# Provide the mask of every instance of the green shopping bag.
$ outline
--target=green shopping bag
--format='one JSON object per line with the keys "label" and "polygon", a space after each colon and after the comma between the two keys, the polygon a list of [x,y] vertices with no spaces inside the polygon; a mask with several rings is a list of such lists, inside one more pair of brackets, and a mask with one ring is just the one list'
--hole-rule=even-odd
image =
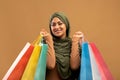
{"label": "green shopping bag", "polygon": [[46,74],[46,63],[47,53],[48,45],[46,44],[42,44],[42,48],[41,52],[38,63],[37,68],[35,73],[34,80],[45,80]]}

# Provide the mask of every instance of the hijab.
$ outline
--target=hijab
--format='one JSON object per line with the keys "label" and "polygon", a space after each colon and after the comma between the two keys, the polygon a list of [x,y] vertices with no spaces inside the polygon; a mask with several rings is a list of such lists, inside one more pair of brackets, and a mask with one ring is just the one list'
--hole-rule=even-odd
{"label": "hijab", "polygon": [[[62,79],[66,79],[70,77],[71,75],[70,63],[70,59],[71,45],[72,41],[71,43],[71,38],[69,36],[70,27],[69,22],[67,18],[64,14],[65,13],[57,12],[55,13],[51,16],[49,26],[52,37],[53,35],[54,46],[56,58],[56,62],[58,71]],[[59,39],[54,36],[51,31],[51,27],[50,29],[51,25],[51,21],[52,21],[54,17],[56,17],[60,19],[66,26],[66,37],[63,39]]]}

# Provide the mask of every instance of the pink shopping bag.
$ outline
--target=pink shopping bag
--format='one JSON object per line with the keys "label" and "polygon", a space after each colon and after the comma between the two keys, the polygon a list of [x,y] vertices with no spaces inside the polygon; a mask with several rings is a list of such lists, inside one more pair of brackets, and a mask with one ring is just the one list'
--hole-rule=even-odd
{"label": "pink shopping bag", "polygon": [[95,58],[96,62],[98,66],[99,72],[100,70],[101,80],[114,80],[112,75],[109,69],[108,68],[108,67],[105,62],[101,55],[100,51],[98,49],[94,43],[89,43],[90,46],[93,52],[93,54]]}

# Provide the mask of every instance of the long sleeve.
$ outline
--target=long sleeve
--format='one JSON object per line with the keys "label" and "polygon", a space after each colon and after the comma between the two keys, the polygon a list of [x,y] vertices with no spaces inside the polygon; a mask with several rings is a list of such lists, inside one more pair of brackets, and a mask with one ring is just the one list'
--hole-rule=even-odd
{"label": "long sleeve", "polygon": [[78,40],[74,39],[72,39],[72,44],[70,58],[70,63],[71,69],[75,70],[79,68],[80,64],[80,51],[79,47]]}
{"label": "long sleeve", "polygon": [[48,69],[53,69],[54,68],[56,63],[55,54],[53,43],[52,38],[49,36],[47,36],[46,35],[45,40],[48,45],[48,49],[47,58],[47,64],[46,65]]}

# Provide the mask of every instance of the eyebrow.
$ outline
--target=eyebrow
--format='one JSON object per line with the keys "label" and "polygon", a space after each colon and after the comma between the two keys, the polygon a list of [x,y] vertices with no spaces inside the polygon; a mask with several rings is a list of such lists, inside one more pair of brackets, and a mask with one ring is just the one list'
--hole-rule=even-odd
{"label": "eyebrow", "polygon": [[64,23],[61,21],[57,21],[57,22],[54,21],[50,23],[59,23],[59,22]]}

